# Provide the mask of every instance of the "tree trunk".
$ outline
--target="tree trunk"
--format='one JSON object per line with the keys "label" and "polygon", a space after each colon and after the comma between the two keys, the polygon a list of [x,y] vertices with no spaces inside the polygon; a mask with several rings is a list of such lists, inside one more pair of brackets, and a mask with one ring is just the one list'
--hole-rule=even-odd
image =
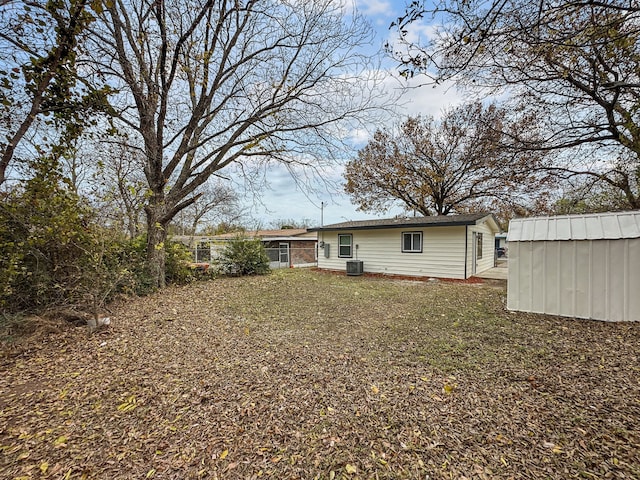
{"label": "tree trunk", "polygon": [[162,206],[154,205],[149,205],[146,207],[147,221],[147,238],[146,261],[146,273],[148,274],[153,286],[157,288],[163,288],[166,286],[165,272],[165,257],[166,255],[165,244],[167,233],[166,227],[168,222],[162,220],[163,215],[161,214]]}

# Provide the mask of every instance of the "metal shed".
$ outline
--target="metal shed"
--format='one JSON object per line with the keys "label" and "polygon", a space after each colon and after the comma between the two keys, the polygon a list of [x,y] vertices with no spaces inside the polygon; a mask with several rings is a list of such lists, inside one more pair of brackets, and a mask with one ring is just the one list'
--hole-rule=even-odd
{"label": "metal shed", "polygon": [[509,263],[507,308],[511,310],[611,321],[640,321],[640,211],[515,219],[510,222],[508,237],[509,247]]}

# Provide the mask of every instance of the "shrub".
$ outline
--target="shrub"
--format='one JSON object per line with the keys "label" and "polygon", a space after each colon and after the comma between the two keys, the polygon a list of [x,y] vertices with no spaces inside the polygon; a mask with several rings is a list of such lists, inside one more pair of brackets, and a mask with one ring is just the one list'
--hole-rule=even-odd
{"label": "shrub", "polygon": [[[132,293],[138,295],[146,295],[156,290],[153,281],[146,271],[145,267],[146,249],[146,233],[127,241],[121,242],[118,257],[118,263],[126,265],[129,273],[128,282],[122,287],[126,293]],[[192,256],[188,248],[181,243],[168,240],[165,243],[165,277],[168,284],[180,285],[190,283],[203,277],[191,268]]]}
{"label": "shrub", "polygon": [[[4,194],[0,200],[0,313],[19,312],[36,312],[57,307],[72,307],[94,314],[118,293],[147,294],[156,289],[145,268],[146,246],[146,235],[127,240],[119,231],[99,226],[97,213],[84,202],[69,186],[61,174],[55,161],[44,158],[32,165],[32,177],[11,191]],[[203,277],[191,269],[191,256],[189,250],[179,243],[166,241],[166,281],[171,284],[184,284]]]}
{"label": "shrub", "polygon": [[240,235],[233,239],[223,248],[215,262],[217,267],[221,273],[229,275],[258,275],[267,274],[270,270],[268,257],[265,249],[262,243],[258,240],[251,240],[244,236]]}
{"label": "shrub", "polygon": [[51,305],[58,305],[78,302],[87,295],[83,288],[93,283],[86,281],[85,271],[90,270],[96,243],[95,232],[92,228],[94,214],[64,182],[54,163],[44,160],[33,167],[33,178],[26,181],[23,188],[17,188],[7,194],[0,205],[0,304],[13,310],[32,310]]}
{"label": "shrub", "polygon": [[167,284],[186,284],[194,281],[199,278],[196,271],[191,267],[192,261],[192,254],[186,245],[178,242],[167,240],[165,243],[165,250],[166,254],[165,263],[165,273]]}

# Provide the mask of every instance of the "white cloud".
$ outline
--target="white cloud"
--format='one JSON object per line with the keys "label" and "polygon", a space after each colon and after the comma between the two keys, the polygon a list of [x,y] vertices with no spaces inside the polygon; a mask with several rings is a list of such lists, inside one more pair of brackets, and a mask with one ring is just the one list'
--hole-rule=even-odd
{"label": "white cloud", "polygon": [[425,19],[421,21],[417,20],[406,26],[407,35],[406,36],[406,41],[419,45],[423,44],[427,41],[434,39],[436,37],[438,28],[437,25],[426,23]]}
{"label": "white cloud", "polygon": [[358,128],[351,131],[349,135],[349,140],[355,145],[364,145],[369,139],[372,133],[368,130],[363,128]]}
{"label": "white cloud", "polygon": [[382,15],[390,17],[390,16],[394,15],[394,9],[391,2],[383,0],[356,0],[355,3],[358,10],[362,13],[369,16],[375,16]]}
{"label": "white cloud", "polygon": [[438,119],[446,108],[460,104],[464,101],[462,94],[457,90],[452,82],[446,82],[438,86],[427,85],[424,78],[415,77],[407,82],[409,87],[403,98],[404,106],[401,111],[403,116],[430,115]]}

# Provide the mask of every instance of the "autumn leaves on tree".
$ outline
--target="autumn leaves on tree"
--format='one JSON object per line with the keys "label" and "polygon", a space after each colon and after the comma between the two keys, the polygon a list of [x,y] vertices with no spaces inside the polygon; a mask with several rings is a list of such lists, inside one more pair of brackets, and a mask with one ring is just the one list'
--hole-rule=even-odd
{"label": "autumn leaves on tree", "polygon": [[[628,0],[553,2],[538,0],[471,2],[464,0],[445,0],[429,5],[413,1],[404,14],[391,27],[397,31],[398,41],[387,46],[389,51],[397,60],[404,76],[420,75],[423,79],[437,83],[452,81],[469,93],[481,96],[498,95],[508,99],[509,110],[537,118],[540,136],[534,139],[521,135],[527,131],[514,131],[510,142],[513,148],[523,151],[554,152],[547,170],[559,179],[594,185],[611,196],[610,206],[619,209],[640,209],[640,36],[640,7],[636,1]],[[422,19],[432,19],[439,27],[417,44],[411,34],[411,26]]]}
{"label": "autumn leaves on tree", "polygon": [[543,186],[551,181],[550,177],[542,172],[545,156],[539,152],[517,152],[506,146],[506,128],[527,131],[530,136],[535,135],[535,123],[530,119],[524,118],[508,127],[504,123],[505,111],[493,105],[485,107],[479,102],[448,110],[439,121],[429,117],[408,118],[397,130],[378,130],[370,141],[346,167],[346,191],[362,211],[384,211],[392,205],[400,203],[407,209],[423,215],[443,215],[481,210],[506,212],[525,208],[545,201]]}

